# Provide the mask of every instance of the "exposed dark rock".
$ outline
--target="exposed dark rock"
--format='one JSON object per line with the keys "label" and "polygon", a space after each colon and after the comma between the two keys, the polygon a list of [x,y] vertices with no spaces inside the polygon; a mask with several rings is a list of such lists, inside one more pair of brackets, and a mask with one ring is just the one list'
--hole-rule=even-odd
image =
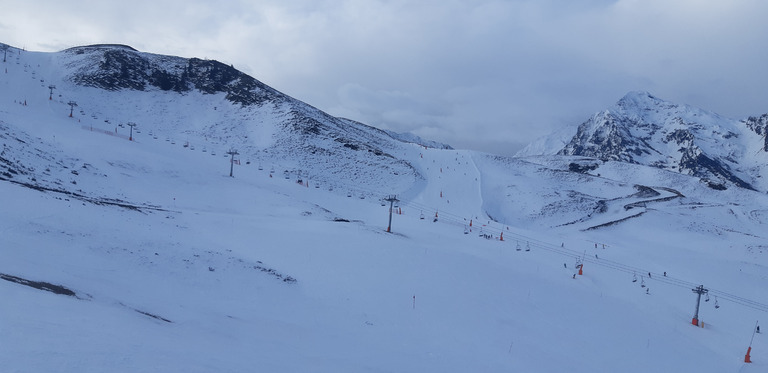
{"label": "exposed dark rock", "polygon": [[96,66],[88,65],[83,66],[69,78],[77,84],[114,91],[124,89],[144,91],[155,88],[166,91],[188,92],[194,89],[207,94],[226,93],[226,99],[244,106],[283,99],[284,95],[229,65],[213,60],[204,60],[196,58],[185,59],[180,57],[160,56],[139,52],[130,47],[109,45],[92,45],[92,46],[69,48],[65,53],[82,54],[90,54]]}
{"label": "exposed dark rock", "polygon": [[0,279],[31,287],[40,290],[51,292],[55,294],[70,296],[76,296],[75,292],[63,286],[41,281],[35,281],[29,280],[19,277],[6,274],[0,273]]}

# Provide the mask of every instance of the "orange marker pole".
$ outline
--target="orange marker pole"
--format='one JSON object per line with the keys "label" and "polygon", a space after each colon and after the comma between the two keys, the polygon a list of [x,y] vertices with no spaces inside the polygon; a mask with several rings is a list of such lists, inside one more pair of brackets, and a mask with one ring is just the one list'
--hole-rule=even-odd
{"label": "orange marker pole", "polygon": [[755,334],[757,329],[757,326],[759,321],[757,321],[756,324],[755,328],[753,328],[753,333],[747,352],[745,356],[744,361],[746,363],[752,363],[750,355],[751,351],[751,346],[754,339]]}

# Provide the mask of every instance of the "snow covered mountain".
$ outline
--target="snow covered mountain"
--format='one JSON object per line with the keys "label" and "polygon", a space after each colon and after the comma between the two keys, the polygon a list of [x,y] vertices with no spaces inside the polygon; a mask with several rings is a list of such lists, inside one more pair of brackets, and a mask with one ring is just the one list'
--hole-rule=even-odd
{"label": "snow covered mountain", "polygon": [[617,102],[614,107],[595,114],[575,129],[570,127],[570,135],[561,140],[562,134],[555,138],[542,139],[522,150],[517,156],[549,154],[570,155],[595,158],[601,161],[618,161],[651,166],[697,177],[712,188],[721,189],[731,186],[764,191],[768,190],[768,185],[760,176],[765,173],[768,159],[768,144],[765,136],[767,115],[739,121],[722,117],[716,114],[688,106],[670,103],[645,92],[631,92]]}
{"label": "snow covered mountain", "polygon": [[[50,66],[41,68],[63,72],[56,91],[77,99],[81,113],[114,125],[135,116],[135,111],[146,111],[147,115],[137,127],[161,136],[187,142],[190,135],[200,135],[205,142],[190,145],[200,147],[236,148],[243,159],[273,167],[292,176],[296,175],[330,186],[340,181],[358,183],[357,195],[405,192],[423,177],[406,161],[404,143],[417,142],[428,147],[451,148],[444,145],[379,130],[354,121],[334,117],[281,93],[232,67],[213,60],[156,55],[137,51],[130,47],[118,45],[94,45],[72,48],[48,56]],[[168,111],[165,105],[171,101],[177,101],[187,106],[202,105],[210,109],[203,117],[193,117],[187,112]],[[378,180],[394,175],[398,182],[388,190],[380,190]],[[97,92],[105,99],[85,102],[91,92]],[[139,102],[134,102],[130,91],[144,92]],[[102,113],[120,113],[109,119]]]}
{"label": "snow covered mountain", "polygon": [[[687,173],[635,163],[573,155],[552,155],[512,158],[456,149],[330,116],[216,62],[141,53],[124,46],[90,46],[49,54],[9,48],[7,62],[0,62],[0,280],[0,365],[4,372],[233,372],[256,371],[305,372],[590,372],[723,371],[760,372],[768,370],[768,343],[760,333],[746,343],[768,310],[767,194],[746,188],[713,189]],[[744,121],[745,126],[765,134],[765,116]],[[702,284],[708,290],[699,303],[693,290]],[[743,363],[749,346],[753,363]],[[396,193],[392,211],[386,198]],[[227,151],[238,149],[234,164]]]}

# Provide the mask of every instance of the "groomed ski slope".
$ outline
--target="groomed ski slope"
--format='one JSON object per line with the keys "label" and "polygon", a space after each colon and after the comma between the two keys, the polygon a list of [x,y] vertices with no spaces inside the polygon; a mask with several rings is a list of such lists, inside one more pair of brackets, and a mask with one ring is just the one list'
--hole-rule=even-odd
{"label": "groomed ski slope", "polygon": [[[0,363],[5,371],[118,372],[231,372],[254,371],[310,372],[468,372],[572,372],[623,371],[764,372],[768,367],[768,342],[759,334],[752,343],[752,364],[742,363],[756,321],[765,317],[766,252],[762,232],[692,231],[696,219],[719,220],[722,209],[701,207],[691,214],[685,206],[671,205],[630,222],[591,232],[528,221],[522,212],[543,201],[556,178],[543,178],[542,166],[520,161],[506,163],[474,152],[411,147],[411,160],[426,180],[403,198],[387,234],[388,208],[373,198],[346,197],[357,185],[314,188],[283,177],[279,165],[270,178],[271,163],[234,165],[234,178],[228,177],[230,164],[222,149],[193,150],[141,131],[133,141],[82,128],[88,114],[68,117],[67,97],[49,101],[45,81],[33,90],[15,79],[30,79],[12,66],[0,79],[0,124],[8,129],[3,140],[13,158],[35,170],[41,182],[61,180],[61,188],[97,199],[115,198],[137,209],[97,203],[50,191],[43,192],[0,180],[0,273],[60,285],[76,292],[76,296],[59,295],[8,281],[0,281],[4,301],[0,311]],[[750,307],[719,298],[719,310],[703,300],[700,315],[704,329],[690,325],[696,299],[688,284],[698,284],[760,303]],[[597,185],[617,197],[633,194],[632,186],[608,180]],[[584,274],[573,279],[578,254],[583,256]],[[57,160],[70,168],[43,171]],[[648,288],[631,281],[634,268]],[[522,222],[510,226],[490,220],[486,211],[502,222]],[[149,121],[137,111],[135,122]],[[748,206],[760,218],[760,206]]]}

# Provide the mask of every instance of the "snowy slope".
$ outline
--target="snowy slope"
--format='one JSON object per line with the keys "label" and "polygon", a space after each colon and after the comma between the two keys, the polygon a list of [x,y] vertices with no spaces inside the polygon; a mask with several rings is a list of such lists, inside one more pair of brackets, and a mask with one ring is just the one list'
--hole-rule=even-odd
{"label": "snowy slope", "polygon": [[[0,310],[0,362],[6,371],[123,372],[361,371],[440,372],[763,371],[768,367],[768,343],[761,334],[754,339],[751,366],[742,362],[756,321],[767,313],[768,253],[762,228],[768,217],[765,195],[737,187],[718,192],[702,184],[698,178],[642,165],[608,161],[585,173],[568,172],[570,163],[586,161],[578,157],[505,158],[463,150],[438,149],[400,142],[381,143],[373,132],[346,128],[349,137],[374,149],[386,149],[396,160],[385,165],[412,170],[406,179],[387,171],[358,149],[342,157],[290,150],[297,144],[312,144],[312,137],[284,130],[281,119],[297,110],[273,104],[272,110],[240,109],[228,104],[224,94],[128,90],[110,91],[67,83],[69,70],[55,60],[62,56],[11,50],[0,79],[0,140],[3,144],[0,195],[4,213],[0,214],[0,290],[6,300]],[[702,303],[700,314],[704,329],[690,325],[696,298],[690,289],[700,283],[710,288],[711,301]],[[10,280],[23,279],[65,287],[74,296],[42,290]],[[400,196],[390,233],[386,233],[389,209],[378,200],[389,194]],[[222,156],[231,145],[243,150],[231,179],[229,158]],[[140,123],[134,141],[127,140],[128,129],[116,125],[132,121]],[[292,172],[286,180],[283,169],[306,172],[302,185]],[[68,116],[70,99],[79,102],[72,119]],[[53,101],[48,99],[49,84],[56,84]],[[582,276],[576,275],[576,260],[584,264]],[[624,220],[633,209],[644,214]]]}
{"label": "snowy slope", "polygon": [[[356,195],[405,192],[422,178],[406,160],[417,146],[394,138],[384,132],[359,123],[330,116],[311,106],[287,96],[230,67],[211,60],[188,59],[137,52],[127,47],[98,45],[74,48],[58,53],[41,55],[37,74],[57,86],[56,93],[76,102],[84,124],[98,129],[126,132],[118,125],[133,121],[141,131],[149,132],[161,139],[175,142],[179,145],[188,143],[198,151],[211,150],[221,155],[233,147],[238,151],[242,159],[290,174],[291,178],[311,179],[330,187],[342,180],[347,185],[357,184]],[[389,177],[395,184],[391,190],[379,190],[379,179]],[[99,95],[99,100],[88,99]]]}

